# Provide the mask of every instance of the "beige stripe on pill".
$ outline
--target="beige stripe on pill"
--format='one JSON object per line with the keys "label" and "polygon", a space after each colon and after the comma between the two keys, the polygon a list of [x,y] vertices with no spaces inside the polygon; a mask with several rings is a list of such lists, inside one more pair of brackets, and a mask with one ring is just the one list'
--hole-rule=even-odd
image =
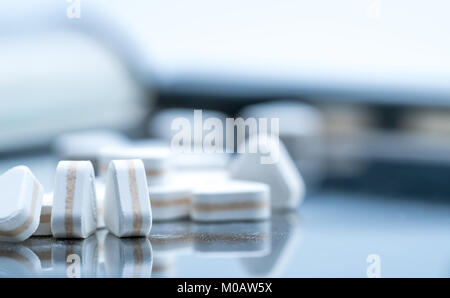
{"label": "beige stripe on pill", "polygon": [[198,211],[206,212],[219,211],[239,210],[244,209],[261,209],[267,207],[268,203],[267,201],[256,201],[254,202],[243,202],[221,203],[194,203],[192,207]]}
{"label": "beige stripe on pill", "polygon": [[139,200],[138,189],[136,175],[136,169],[133,160],[129,160],[128,163],[129,188],[131,196],[132,201],[133,223],[133,230],[134,232],[138,232],[141,230],[143,221],[140,203]]}
{"label": "beige stripe on pill", "polygon": [[0,236],[9,237],[13,237],[18,235],[28,229],[33,222],[34,220],[35,212],[37,205],[37,200],[39,193],[39,184],[36,179],[35,181],[34,179],[32,195],[31,213],[30,215],[22,225],[13,230],[9,231],[0,231]]}
{"label": "beige stripe on pill", "polygon": [[166,170],[147,169],[145,169],[146,176],[149,177],[155,177],[164,175],[166,172]]}
{"label": "beige stripe on pill", "polygon": [[41,214],[40,217],[40,223],[49,223],[51,220],[51,214]]}
{"label": "beige stripe on pill", "polygon": [[74,231],[73,220],[73,216],[74,200],[76,184],[77,177],[76,168],[76,163],[74,162],[70,164],[70,165],[67,171],[66,182],[66,187],[65,210],[65,222],[64,220],[66,236],[72,236]]}
{"label": "beige stripe on pill", "polygon": [[174,199],[166,200],[157,200],[153,199],[149,200],[151,201],[152,208],[160,208],[176,206],[182,205],[186,205],[190,203],[190,197],[186,196],[187,197],[182,197]]}

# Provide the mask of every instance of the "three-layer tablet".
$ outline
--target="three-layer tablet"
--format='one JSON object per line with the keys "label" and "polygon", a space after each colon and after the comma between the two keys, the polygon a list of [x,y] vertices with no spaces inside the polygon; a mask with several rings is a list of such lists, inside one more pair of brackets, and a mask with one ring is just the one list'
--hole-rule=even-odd
{"label": "three-layer tablet", "polygon": [[97,225],[97,217],[96,196],[94,182],[95,176],[93,167],[90,161],[62,161],[58,163],[56,171],[55,183],[51,221],[51,226],[52,234],[57,238],[86,238],[96,231]]}
{"label": "three-layer tablet", "polygon": [[0,197],[0,241],[19,242],[24,240],[31,236],[36,230],[39,224],[42,200],[44,190],[42,186],[28,168],[24,166],[18,166],[9,170],[0,176],[0,188],[2,193]]}
{"label": "three-layer tablet", "polygon": [[191,197],[191,191],[186,187],[178,187],[173,184],[165,184],[167,185],[155,186],[149,186],[150,199],[152,210],[153,220],[157,221],[166,220],[170,220],[188,217],[189,216],[189,212]]}
{"label": "three-layer tablet", "polygon": [[104,217],[106,226],[111,233],[118,237],[139,236],[147,236],[150,232],[152,221],[152,215],[146,176],[145,169],[142,161],[137,159],[129,160],[114,160],[110,162],[108,169],[104,206]]}
{"label": "three-layer tablet", "polygon": [[269,218],[271,214],[270,197],[270,187],[266,184],[247,181],[230,180],[219,184],[212,184],[200,186],[195,188],[193,195],[190,215],[193,220],[198,221],[221,221],[244,220],[260,220]]}

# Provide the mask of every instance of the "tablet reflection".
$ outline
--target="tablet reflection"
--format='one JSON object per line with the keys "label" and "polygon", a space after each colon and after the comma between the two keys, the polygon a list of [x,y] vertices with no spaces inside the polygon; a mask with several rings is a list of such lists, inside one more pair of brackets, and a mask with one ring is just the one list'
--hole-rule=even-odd
{"label": "tablet reflection", "polygon": [[298,244],[301,239],[301,222],[297,212],[280,212],[272,215],[272,220],[271,233],[272,237],[270,247],[271,247],[269,255],[258,258],[242,258],[241,262],[246,271],[252,276],[256,276],[275,277],[280,276],[285,266],[295,251],[295,249],[298,249]]}
{"label": "tablet reflection", "polygon": [[52,265],[52,277],[84,278],[88,278],[97,277],[98,253],[98,243],[95,235],[92,235],[85,239],[57,239],[52,245],[51,253]]}
{"label": "tablet reflection", "polygon": [[[211,264],[224,258],[237,262],[248,276],[279,276],[296,246],[301,235],[299,219],[297,213],[274,213],[270,221],[217,223],[196,223],[189,221],[161,222],[154,223],[149,238],[117,238],[104,229],[85,239],[57,239],[50,237],[32,237],[20,244],[8,243],[0,243],[0,277],[68,277],[72,278],[83,277],[171,277],[196,275],[207,276],[217,270]],[[196,268],[186,267],[193,258],[201,261]],[[214,262],[201,262],[202,259],[214,259]]]}
{"label": "tablet reflection", "polygon": [[[198,223],[186,221],[180,221],[176,222],[159,222],[154,224],[149,238],[152,244],[154,251],[154,264],[152,277],[173,277],[178,276],[177,266],[180,262],[184,262],[188,258],[194,257],[205,258],[229,258],[238,260],[245,257],[257,259],[266,256],[270,254],[271,246],[271,221],[245,222],[215,223]],[[213,270],[213,268],[206,268],[208,263],[201,263],[197,269],[203,267],[207,270]]]}
{"label": "tablet reflection", "polygon": [[192,227],[193,223],[184,219],[183,221],[177,221],[157,222],[153,223],[152,229],[149,238],[153,248],[154,256],[154,264],[152,273],[152,277],[173,277],[177,276],[176,264],[178,257],[183,256],[192,255],[193,251],[193,242]]}
{"label": "tablet reflection", "polygon": [[4,278],[17,277],[41,277],[41,263],[37,255],[30,249],[20,243],[6,243],[0,242],[0,277]]}
{"label": "tablet reflection", "polygon": [[152,247],[149,240],[146,238],[119,238],[111,234],[107,234],[104,245],[105,253],[105,271],[106,277],[115,278],[151,278],[153,261]]}

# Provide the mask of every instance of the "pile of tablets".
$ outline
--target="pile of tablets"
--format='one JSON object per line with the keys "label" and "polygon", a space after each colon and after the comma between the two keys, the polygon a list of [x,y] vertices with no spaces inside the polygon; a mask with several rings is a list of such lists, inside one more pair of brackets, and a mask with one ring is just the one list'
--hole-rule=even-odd
{"label": "pile of tablets", "polygon": [[[44,194],[44,189],[28,168],[24,166],[14,167],[0,176],[0,188],[4,194],[0,197],[0,241],[22,241],[33,235],[41,236],[52,235],[57,238],[87,238],[99,228],[107,227],[108,231],[118,237],[145,237],[149,235],[153,221],[163,221],[185,218],[203,222],[261,220],[270,218],[272,208],[291,209],[297,207],[303,198],[305,191],[304,183],[293,162],[283,145],[278,139],[265,139],[263,143],[258,137],[250,137],[247,141],[247,146],[260,146],[258,153],[242,153],[228,164],[227,175],[208,177],[207,169],[200,174],[187,171],[182,175],[171,162],[173,155],[168,147],[154,144],[134,145],[128,142],[99,150],[96,161],[100,174],[97,178],[92,162],[84,160],[60,161],[57,166],[53,193]],[[275,163],[261,163],[261,158],[276,148],[278,159]]]}

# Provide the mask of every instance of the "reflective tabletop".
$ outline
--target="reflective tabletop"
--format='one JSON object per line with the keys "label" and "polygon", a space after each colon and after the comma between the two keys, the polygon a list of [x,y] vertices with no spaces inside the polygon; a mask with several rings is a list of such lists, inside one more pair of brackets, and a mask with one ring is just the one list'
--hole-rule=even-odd
{"label": "reflective tabletop", "polygon": [[[211,223],[198,223],[186,220],[169,222],[154,222],[149,238],[118,238],[101,229],[85,240],[65,240],[48,237],[32,237],[21,243],[0,243],[0,277],[366,277],[376,273],[382,277],[450,277],[450,201],[423,197],[415,198],[351,193],[350,191],[323,190],[308,195],[303,203],[295,212],[274,212],[270,220],[257,222]],[[27,164],[49,190],[53,181],[54,161],[39,157],[22,160],[9,160],[0,162],[0,172],[16,164]]]}
{"label": "reflective tabletop", "polygon": [[150,238],[118,238],[103,230],[98,230],[96,234],[84,240],[61,240],[48,237],[33,237],[20,244],[0,243],[0,276],[5,277],[366,277],[376,255],[381,277],[448,277],[450,272],[450,206],[444,203],[425,203],[420,201],[354,196],[335,193],[325,193],[307,198],[297,212],[275,213],[270,221],[201,224],[188,221],[154,223]]}

